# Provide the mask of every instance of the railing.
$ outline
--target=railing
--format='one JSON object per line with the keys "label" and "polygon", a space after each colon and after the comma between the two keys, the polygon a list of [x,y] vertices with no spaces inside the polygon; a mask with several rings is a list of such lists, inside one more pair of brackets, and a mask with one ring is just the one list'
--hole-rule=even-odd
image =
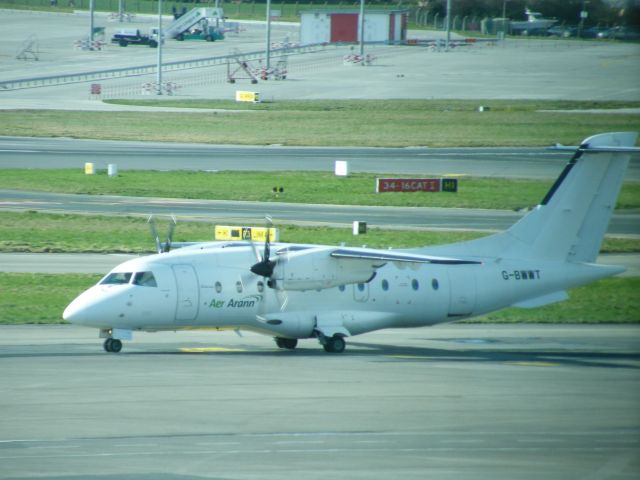
{"label": "railing", "polygon": [[[157,64],[147,65],[69,74],[21,79],[0,81],[0,91],[42,87],[107,79],[128,77],[152,74],[157,72]],[[263,57],[266,52],[263,50],[235,55],[229,55],[163,63],[162,72],[208,67],[225,64],[231,59],[238,57],[248,60],[255,60]],[[276,49],[271,50],[271,56],[276,57],[294,54],[312,53],[326,49],[330,45],[324,44],[314,44],[305,46]]]}

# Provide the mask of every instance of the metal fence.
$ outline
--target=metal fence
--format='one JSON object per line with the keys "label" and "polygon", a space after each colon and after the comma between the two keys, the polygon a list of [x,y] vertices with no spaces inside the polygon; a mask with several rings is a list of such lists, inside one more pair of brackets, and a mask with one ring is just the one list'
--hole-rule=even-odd
{"label": "metal fence", "polygon": [[[157,72],[157,63],[138,66],[59,75],[10,80],[0,82],[0,91],[51,86],[66,84],[136,76],[152,74]],[[163,72],[200,68],[226,64],[230,60],[239,57],[248,60],[256,60],[264,57],[266,51],[262,50],[235,55],[229,55],[163,63],[162,68]],[[271,57],[309,53],[325,50],[331,46],[327,44],[319,44],[275,49],[271,50]]]}

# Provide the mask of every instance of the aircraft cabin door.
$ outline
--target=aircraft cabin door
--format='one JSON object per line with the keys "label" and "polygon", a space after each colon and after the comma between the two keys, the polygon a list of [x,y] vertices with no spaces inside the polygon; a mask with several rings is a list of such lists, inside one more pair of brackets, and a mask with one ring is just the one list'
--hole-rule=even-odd
{"label": "aircraft cabin door", "polygon": [[473,313],[476,301],[476,285],[475,272],[465,266],[450,266],[448,270],[450,293],[450,299],[448,317],[465,316]]}
{"label": "aircraft cabin door", "polygon": [[176,323],[184,323],[195,320],[197,316],[199,305],[199,288],[197,276],[193,266],[189,265],[175,265],[172,267],[176,279],[177,291]]}

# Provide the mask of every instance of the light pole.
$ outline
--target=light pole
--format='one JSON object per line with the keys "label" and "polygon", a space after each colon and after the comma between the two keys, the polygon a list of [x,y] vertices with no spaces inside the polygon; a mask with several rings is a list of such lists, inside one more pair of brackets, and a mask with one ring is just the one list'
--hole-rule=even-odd
{"label": "light pole", "polygon": [[90,0],[90,22],[89,49],[93,51],[94,31],[94,0]]}
{"label": "light pole", "polygon": [[446,40],[445,49],[448,50],[449,48],[451,32],[451,0],[447,0],[446,9]]}
{"label": "light pole", "polygon": [[360,43],[360,50],[361,64],[365,66],[364,59],[364,18],[365,4],[365,0],[361,0],[360,3],[359,25]]}
{"label": "light pole", "polygon": [[266,45],[265,60],[265,64],[267,71],[270,67],[270,60],[271,38],[271,0],[267,0],[266,11]]}
{"label": "light pole", "polygon": [[158,42],[157,49],[157,95],[162,95],[162,36],[163,38],[162,29],[162,0],[158,0],[158,19],[157,42]]}
{"label": "light pole", "polygon": [[582,5],[580,13],[580,19],[578,31],[578,38],[581,38],[584,26],[584,22],[587,17],[588,17],[588,13],[586,9],[586,5],[591,2],[587,0],[582,0]]}

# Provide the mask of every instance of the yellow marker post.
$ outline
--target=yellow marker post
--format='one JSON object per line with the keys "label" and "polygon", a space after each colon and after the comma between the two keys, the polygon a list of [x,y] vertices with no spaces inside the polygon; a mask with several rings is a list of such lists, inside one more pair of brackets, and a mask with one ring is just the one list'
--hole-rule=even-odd
{"label": "yellow marker post", "polygon": [[90,162],[86,162],[84,166],[84,171],[86,175],[94,175],[95,173],[94,164]]}

